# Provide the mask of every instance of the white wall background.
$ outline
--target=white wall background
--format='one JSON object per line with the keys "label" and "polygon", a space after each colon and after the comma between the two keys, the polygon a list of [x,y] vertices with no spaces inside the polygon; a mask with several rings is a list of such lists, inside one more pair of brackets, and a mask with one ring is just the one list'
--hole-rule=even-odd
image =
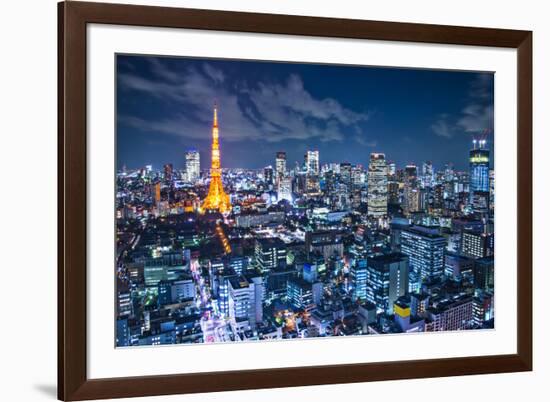
{"label": "white wall background", "polygon": [[[42,401],[55,399],[56,381],[56,82],[56,1],[51,0],[4,1],[0,24],[0,42],[2,49],[0,67],[0,212],[0,283],[2,306],[0,334],[0,399],[8,401]],[[549,223],[544,204],[549,197],[546,156],[550,149],[550,121],[546,118],[550,104],[550,27],[546,2],[538,0],[465,0],[450,2],[434,0],[394,0],[390,1],[240,0],[171,0],[142,0],[135,3],[204,8],[381,20],[528,29],[534,31],[534,119],[535,247],[534,251],[535,319],[534,337],[535,343],[534,373],[492,375],[326,386],[160,397],[148,400],[196,402],[221,401],[342,400],[391,400],[396,395],[446,401],[483,400],[542,400],[550,373],[549,323],[545,311],[545,290],[550,282],[550,270],[546,265],[544,227]]]}

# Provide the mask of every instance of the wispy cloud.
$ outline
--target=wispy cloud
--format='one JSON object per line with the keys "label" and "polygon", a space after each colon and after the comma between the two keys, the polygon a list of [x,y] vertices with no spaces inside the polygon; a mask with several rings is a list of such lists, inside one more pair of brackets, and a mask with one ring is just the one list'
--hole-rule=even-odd
{"label": "wispy cloud", "polygon": [[437,120],[431,126],[431,130],[438,136],[449,139],[454,137],[457,133],[473,133],[480,132],[486,129],[492,129],[494,116],[493,97],[493,75],[486,73],[476,75],[478,76],[471,82],[468,94],[468,103],[460,112],[458,116],[451,118],[448,113],[439,115]]}
{"label": "wispy cloud", "polygon": [[441,114],[438,119],[431,126],[432,131],[438,136],[446,138],[452,138],[455,130],[455,126],[449,120],[449,114]]}
{"label": "wispy cloud", "polygon": [[145,78],[132,72],[118,74],[121,90],[142,92],[159,99],[167,100],[178,105],[182,111],[156,120],[149,120],[134,116],[120,116],[118,122],[141,130],[174,135],[195,139],[210,135],[207,128],[211,121],[211,110],[213,102],[217,101],[220,108],[220,119],[224,141],[238,141],[245,140],[275,142],[291,139],[302,140],[315,138],[320,141],[342,141],[347,130],[360,131],[359,124],[368,120],[369,114],[365,111],[354,111],[341,105],[338,101],[331,98],[317,99],[306,89],[300,75],[291,75],[283,82],[262,82],[254,84],[242,82],[237,86],[230,84],[228,78],[224,72],[207,63],[202,64],[201,68],[189,68],[179,71],[173,71],[162,59],[152,58],[149,61],[153,78]]}

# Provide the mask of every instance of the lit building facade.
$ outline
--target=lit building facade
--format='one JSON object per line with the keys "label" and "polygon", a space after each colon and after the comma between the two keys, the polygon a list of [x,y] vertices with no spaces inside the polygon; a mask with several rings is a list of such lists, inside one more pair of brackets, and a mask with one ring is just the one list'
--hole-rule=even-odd
{"label": "lit building facade", "polygon": [[368,216],[375,217],[381,217],[387,215],[388,193],[388,171],[384,153],[371,153],[367,177],[368,179]]}
{"label": "lit building facade", "polygon": [[472,196],[476,192],[480,192],[489,193],[490,188],[489,181],[489,175],[490,153],[488,149],[484,149],[485,144],[485,140],[478,141],[474,140],[474,149],[471,150],[469,155],[470,173],[470,178],[469,189]]}
{"label": "lit building facade", "polygon": [[367,279],[367,300],[377,306],[388,314],[393,314],[393,307],[398,298],[405,295],[408,291],[409,285],[409,260],[406,255],[399,253],[387,254],[368,258]]}
{"label": "lit building facade", "polygon": [[195,183],[200,177],[200,153],[196,150],[188,150],[185,155],[186,169],[186,175],[187,181],[191,183]]}
{"label": "lit building facade", "polygon": [[401,252],[409,257],[409,263],[414,272],[419,275],[421,279],[440,277],[444,272],[444,257],[447,240],[442,236],[420,227],[411,227],[401,231]]}

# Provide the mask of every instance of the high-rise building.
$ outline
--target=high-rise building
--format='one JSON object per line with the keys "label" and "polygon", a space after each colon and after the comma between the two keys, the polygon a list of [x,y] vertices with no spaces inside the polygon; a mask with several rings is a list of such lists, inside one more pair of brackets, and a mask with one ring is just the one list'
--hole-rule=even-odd
{"label": "high-rise building", "polygon": [[471,196],[476,192],[480,192],[489,193],[490,188],[489,183],[490,150],[485,149],[485,140],[473,140],[473,148],[470,152],[469,156],[470,168],[470,181],[469,188]]}
{"label": "high-rise building", "polygon": [[351,164],[347,162],[342,162],[344,163],[340,163],[340,170],[341,182],[347,186],[348,191],[352,190],[351,189],[351,172],[352,168]]}
{"label": "high-rise building", "polygon": [[404,172],[404,176],[405,174],[404,180],[407,182],[412,183],[416,181],[418,177],[418,169],[416,165],[412,163],[406,166]]}
{"label": "high-rise building", "polygon": [[394,176],[395,176],[397,171],[396,170],[396,163],[394,162],[389,162],[388,165],[388,175],[393,177]]}
{"label": "high-rise building", "polygon": [[164,167],[164,177],[165,181],[169,182],[172,181],[173,175],[173,165],[171,164],[165,164]]}
{"label": "high-rise building", "polygon": [[284,177],[279,181],[278,186],[278,201],[285,200],[286,200],[290,202],[292,201],[292,181],[291,177],[287,176],[288,177]]}
{"label": "high-rise building", "polygon": [[372,153],[371,152],[367,178],[368,178],[368,216],[379,217],[387,215],[388,193],[388,171],[385,159],[385,155],[381,153]]}
{"label": "high-rise building", "polygon": [[308,176],[309,175],[315,175],[315,176],[319,175],[319,152],[318,150],[314,150],[312,151],[308,150],[305,155],[305,163]]}
{"label": "high-rise building", "polygon": [[477,258],[481,258],[493,255],[494,249],[494,235],[491,233],[486,233],[471,231],[462,231],[461,250],[462,254],[469,257]]}
{"label": "high-rise building", "polygon": [[415,273],[419,275],[421,279],[440,277],[444,272],[444,256],[447,239],[428,228],[413,226],[413,227],[401,230],[401,252],[409,257],[410,265]]}
{"label": "high-rise building", "polygon": [[276,183],[278,186],[282,179],[286,177],[287,173],[287,165],[286,167],[287,161],[286,152],[282,151],[278,151],[276,154],[275,167],[276,178]]}
{"label": "high-rise building", "polygon": [[264,181],[268,188],[271,189],[273,188],[274,182],[274,171],[272,166],[266,166],[264,169]]}
{"label": "high-rise building", "polygon": [[197,181],[200,177],[200,153],[196,150],[188,150],[185,155],[186,165],[186,177],[188,182],[193,183]]}
{"label": "high-rise building", "polygon": [[277,238],[260,238],[256,239],[255,248],[255,255],[256,263],[261,272],[267,272],[279,268],[285,268],[286,266],[287,251],[285,243],[281,240]]}
{"label": "high-rise building", "polygon": [[380,309],[389,314],[393,314],[393,307],[398,298],[405,295],[408,291],[409,287],[409,259],[406,255],[399,253],[387,254],[368,258],[367,279],[367,300],[375,305]]}
{"label": "high-rise building", "polygon": [[434,175],[432,162],[428,161],[427,161],[423,163],[422,170],[422,186],[425,188],[431,188],[433,185],[433,181]]}
{"label": "high-rise building", "polygon": [[475,260],[474,277],[474,283],[476,288],[486,290],[494,288],[494,257],[491,256]]}
{"label": "high-rise building", "polygon": [[467,329],[473,325],[473,298],[470,296],[464,296],[459,298],[439,303],[434,307],[427,310],[426,314],[429,319],[429,323],[426,324],[426,331],[454,331]]}
{"label": "high-rise building", "polygon": [[359,259],[354,261],[353,262],[350,271],[351,281],[353,289],[353,293],[354,299],[363,301],[367,300],[367,259]]}
{"label": "high-rise building", "polygon": [[319,304],[322,294],[322,283],[318,282],[311,283],[299,277],[295,277],[288,280],[287,285],[287,301],[296,309],[307,309],[315,305]]}
{"label": "high-rise building", "polygon": [[236,321],[241,321],[248,320],[249,325],[252,327],[261,322],[263,314],[262,301],[263,287],[261,277],[249,279],[241,275],[228,278],[229,308],[229,316]]}
{"label": "high-rise building", "polygon": [[212,132],[212,157],[210,175],[211,180],[208,194],[203,203],[202,208],[203,211],[210,210],[216,210],[222,213],[231,211],[231,205],[228,194],[226,194],[223,188],[221,173],[221,168],[219,144],[219,135],[217,111],[216,105],[214,108],[214,118]]}

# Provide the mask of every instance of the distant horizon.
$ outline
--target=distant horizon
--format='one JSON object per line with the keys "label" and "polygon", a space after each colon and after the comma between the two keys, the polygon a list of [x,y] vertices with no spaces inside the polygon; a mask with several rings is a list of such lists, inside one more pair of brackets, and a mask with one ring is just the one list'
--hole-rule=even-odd
{"label": "distant horizon", "polygon": [[219,107],[220,148],[222,168],[256,170],[275,164],[275,152],[287,151],[287,167],[293,168],[296,162],[302,163],[304,152],[309,149],[320,150],[320,164],[347,162],[368,167],[370,153],[381,152],[400,169],[413,162],[420,168],[425,161],[432,161],[435,170],[442,170],[447,163],[452,163],[456,170],[468,171],[468,153],[472,146],[472,139],[488,130],[487,145],[493,167],[493,96],[494,78],[492,73],[290,63],[117,55],[117,171],[125,165],[130,171],[151,164],[159,170],[170,162],[177,170],[185,167],[185,152],[192,149],[200,152],[201,170],[207,170],[210,164],[212,109],[215,101]]}

